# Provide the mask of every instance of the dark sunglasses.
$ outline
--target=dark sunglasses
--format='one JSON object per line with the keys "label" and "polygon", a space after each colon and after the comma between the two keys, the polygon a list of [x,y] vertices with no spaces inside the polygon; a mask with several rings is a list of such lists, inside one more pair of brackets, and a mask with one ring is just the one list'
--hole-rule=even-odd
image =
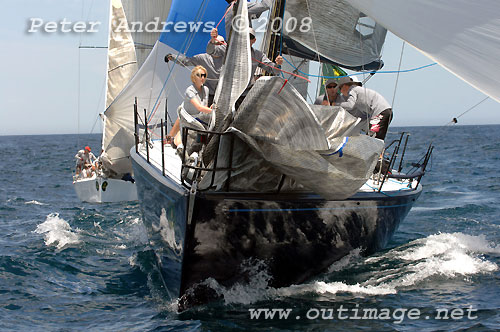
{"label": "dark sunglasses", "polygon": [[334,88],[337,86],[335,85],[329,85],[325,88],[330,89]]}
{"label": "dark sunglasses", "polygon": [[202,74],[198,73],[195,75],[201,78],[206,78],[207,76],[207,74]]}

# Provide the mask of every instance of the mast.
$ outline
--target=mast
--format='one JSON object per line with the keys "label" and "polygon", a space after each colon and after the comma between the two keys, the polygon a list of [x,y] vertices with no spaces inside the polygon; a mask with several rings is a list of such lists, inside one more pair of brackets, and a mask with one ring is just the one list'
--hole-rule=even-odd
{"label": "mast", "polygon": [[[281,33],[284,22],[281,20],[284,16],[285,2],[282,0],[275,0],[275,2],[270,15],[269,22],[272,22],[274,24],[269,24],[266,34],[268,38],[266,54],[269,59],[274,60],[276,56],[280,55]],[[273,31],[278,31],[279,29],[280,33],[273,33]]]}

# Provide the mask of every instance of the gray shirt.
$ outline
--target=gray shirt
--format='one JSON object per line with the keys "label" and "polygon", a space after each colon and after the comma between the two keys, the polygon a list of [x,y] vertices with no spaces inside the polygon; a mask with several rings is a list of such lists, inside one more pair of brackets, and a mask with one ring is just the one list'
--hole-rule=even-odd
{"label": "gray shirt", "polygon": [[349,90],[346,101],[337,104],[342,107],[351,114],[364,120],[368,120],[378,115],[387,109],[391,108],[390,104],[385,99],[382,95],[375,91],[364,87],[356,86],[352,86]]}
{"label": "gray shirt", "polygon": [[279,76],[280,70],[278,70],[279,66],[277,65],[268,58],[264,53],[259,50],[255,50],[252,46],[251,50],[252,64],[252,74],[253,76],[251,82],[255,82],[255,76],[257,68],[258,67],[259,67],[270,73],[272,73]]}
{"label": "gray shirt", "polygon": [[203,106],[208,106],[208,96],[209,90],[207,86],[202,86],[202,91],[198,91],[194,86],[195,85],[190,85],[185,92],[184,100],[182,105],[185,110],[191,115],[195,117],[206,113],[199,112],[196,108],[190,101],[194,98]]}
{"label": "gray shirt", "polygon": [[195,66],[200,65],[204,67],[207,71],[207,79],[205,83],[209,90],[209,93],[213,95],[215,92],[218,82],[224,58],[223,56],[217,57],[207,53],[201,53],[203,54],[198,54],[191,57],[187,57],[181,54],[177,57],[176,61],[180,63],[185,66]]}

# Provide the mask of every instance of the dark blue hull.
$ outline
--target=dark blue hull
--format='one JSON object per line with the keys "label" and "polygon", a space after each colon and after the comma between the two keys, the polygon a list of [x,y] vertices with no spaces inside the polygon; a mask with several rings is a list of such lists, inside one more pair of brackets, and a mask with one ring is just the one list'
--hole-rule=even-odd
{"label": "dark blue hull", "polygon": [[[412,191],[403,191],[392,197],[378,193],[359,193],[344,201],[327,201],[316,195],[306,194],[196,193],[190,216],[189,192],[161,174],[158,170],[145,162],[143,158],[135,154],[133,160],[139,196],[144,215],[144,219],[152,244],[160,259],[166,284],[173,298],[195,293],[188,290],[196,289],[197,284],[209,278],[213,278],[226,287],[238,282],[244,282],[247,276],[242,264],[250,259],[263,261],[267,267],[267,272],[271,275],[270,286],[279,287],[300,283],[323,271],[354,249],[361,248],[366,255],[384,248],[421,193],[421,187]],[[172,242],[172,229],[175,234],[175,242]]]}

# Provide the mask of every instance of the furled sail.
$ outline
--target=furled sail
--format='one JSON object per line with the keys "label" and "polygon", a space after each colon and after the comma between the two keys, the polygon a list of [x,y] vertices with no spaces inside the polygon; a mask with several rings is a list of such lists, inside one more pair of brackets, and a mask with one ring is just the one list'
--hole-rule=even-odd
{"label": "furled sail", "polygon": [[496,100],[500,102],[500,2],[496,0],[469,1],[463,0],[414,0],[410,1],[388,0],[350,0],[350,4],[374,19],[396,35],[411,44],[423,53],[460,78]]}
{"label": "furled sail", "polygon": [[284,41],[283,46],[285,51],[290,54],[305,58],[316,59],[318,53],[324,60],[339,64],[344,67],[358,70],[365,69],[376,69],[381,68],[380,55],[387,31],[382,25],[378,24],[350,5],[350,1],[342,0],[333,1],[329,0],[286,0],[285,13],[283,20],[284,34]]}
{"label": "furled sail", "polygon": [[214,100],[219,110],[225,115],[230,112],[238,99],[250,83],[252,66],[251,51],[249,33],[249,28],[247,3],[240,0],[236,17],[241,17],[239,29],[234,29],[231,35],[231,41],[227,50],[225,64],[221,73],[216,91]]}

